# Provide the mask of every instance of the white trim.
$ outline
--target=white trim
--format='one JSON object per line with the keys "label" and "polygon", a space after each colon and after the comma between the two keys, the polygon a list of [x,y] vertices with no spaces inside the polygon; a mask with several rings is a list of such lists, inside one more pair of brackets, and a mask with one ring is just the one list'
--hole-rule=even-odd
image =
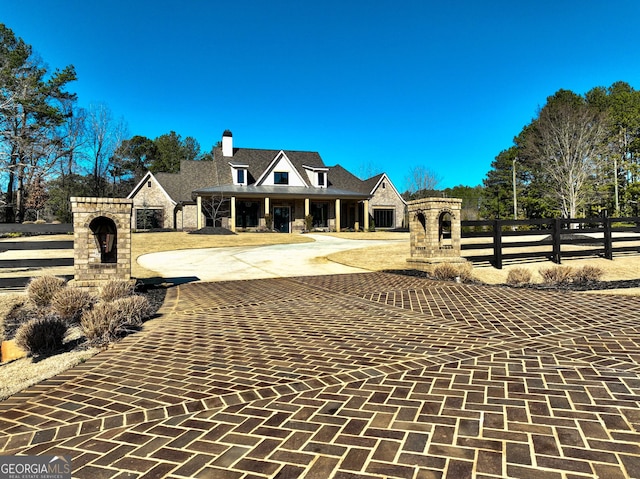
{"label": "white trim", "polygon": [[160,183],[149,170],[142,179],[127,197],[127,199],[134,199],[134,198],[146,182],[153,180],[155,184],[159,187],[162,192],[169,200],[174,206],[178,203],[170,197],[170,196],[165,190]]}
{"label": "white trim", "polygon": [[372,190],[369,193],[372,198],[382,182],[386,179],[387,183],[391,186],[396,194],[406,206],[407,203],[398,192],[397,190],[391,181],[386,174],[387,173],[383,173],[379,180]]}
{"label": "white trim", "polygon": [[[231,169],[232,180],[234,185],[243,186],[248,186],[248,165],[244,164],[235,163],[229,162]],[[244,181],[239,183],[238,179],[237,174],[240,170],[244,172]]]}
{"label": "white trim", "polygon": [[262,174],[257,180],[255,184],[257,186],[261,186],[262,184],[272,172],[277,164],[283,159],[287,162],[290,168],[290,172],[296,175],[299,180],[305,187],[309,187],[309,185],[294,166],[287,156],[283,150],[280,151],[274,158]]}

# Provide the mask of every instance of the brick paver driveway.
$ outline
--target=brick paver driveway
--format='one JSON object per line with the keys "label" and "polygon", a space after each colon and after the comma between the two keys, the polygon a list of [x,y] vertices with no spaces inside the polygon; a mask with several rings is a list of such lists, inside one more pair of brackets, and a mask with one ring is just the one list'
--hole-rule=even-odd
{"label": "brick paver driveway", "polygon": [[171,289],[159,317],[148,322],[144,330],[76,368],[0,404],[0,449],[5,454],[71,454],[75,476],[83,478],[340,478],[588,478],[616,479],[640,476],[640,297],[620,297],[440,283],[413,277],[381,273],[190,284]]}

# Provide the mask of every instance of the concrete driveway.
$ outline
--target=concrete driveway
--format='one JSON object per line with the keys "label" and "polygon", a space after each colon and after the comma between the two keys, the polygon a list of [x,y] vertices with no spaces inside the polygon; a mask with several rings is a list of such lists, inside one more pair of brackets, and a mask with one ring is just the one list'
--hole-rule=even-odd
{"label": "concrete driveway", "polygon": [[252,247],[230,247],[180,250],[146,254],[139,257],[138,262],[142,267],[159,273],[162,277],[177,279],[182,278],[186,281],[221,281],[338,274],[358,273],[364,270],[328,261],[327,256],[337,252],[370,246],[388,244],[404,240],[350,240],[327,236],[308,234],[315,242]]}

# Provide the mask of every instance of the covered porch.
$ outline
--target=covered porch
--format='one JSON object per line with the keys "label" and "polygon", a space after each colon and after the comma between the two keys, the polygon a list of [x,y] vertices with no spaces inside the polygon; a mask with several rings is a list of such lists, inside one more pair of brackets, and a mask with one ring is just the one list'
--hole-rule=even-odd
{"label": "covered porch", "polygon": [[301,191],[292,192],[290,187],[287,192],[278,191],[278,187],[227,186],[206,188],[194,192],[197,208],[198,229],[207,226],[221,226],[233,231],[250,231],[273,230],[287,233],[314,230],[336,231],[351,230],[361,230],[368,231],[370,223],[369,198],[361,193],[328,189],[318,192],[309,191],[308,188],[296,188]]}

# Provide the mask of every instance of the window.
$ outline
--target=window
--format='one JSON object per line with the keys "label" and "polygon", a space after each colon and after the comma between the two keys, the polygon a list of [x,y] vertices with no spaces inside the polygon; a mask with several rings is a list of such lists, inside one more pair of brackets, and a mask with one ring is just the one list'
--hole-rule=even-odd
{"label": "window", "polygon": [[241,185],[245,184],[245,170],[243,169],[238,169],[237,172],[237,183]]}
{"label": "window", "polygon": [[318,172],[318,186],[324,186],[325,184],[325,173],[323,172]]}
{"label": "window", "polygon": [[163,227],[163,209],[147,208],[137,208],[136,211],[136,229],[141,230],[145,230],[161,228]]}
{"label": "window", "polygon": [[288,185],[289,183],[289,173],[287,172],[274,172],[274,184],[279,185]]}
{"label": "window", "polygon": [[148,181],[147,186],[150,187],[151,187],[151,181]]}
{"label": "window", "polygon": [[374,222],[376,228],[394,228],[394,209],[374,209]]}
{"label": "window", "polygon": [[328,227],[328,203],[311,203],[310,208],[310,212],[313,217],[313,227]]}

